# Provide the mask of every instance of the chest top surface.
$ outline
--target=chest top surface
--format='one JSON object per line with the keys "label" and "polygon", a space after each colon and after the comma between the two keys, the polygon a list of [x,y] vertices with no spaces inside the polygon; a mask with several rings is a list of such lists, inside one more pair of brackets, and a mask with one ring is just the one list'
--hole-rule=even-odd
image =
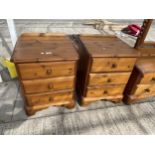
{"label": "chest top surface", "polygon": [[24,34],[18,38],[11,60],[16,63],[17,62],[37,62],[60,61],[78,60],[78,55],[76,49],[75,49],[71,40],[68,36],[63,35],[59,35],[55,36],[56,35],[42,34],[28,34],[24,35]]}
{"label": "chest top surface", "polygon": [[89,54],[93,57],[136,57],[140,55],[140,52],[137,50],[129,46],[125,43],[116,37],[114,36],[80,36],[81,41],[83,42]]}
{"label": "chest top surface", "polygon": [[150,56],[151,58],[151,56],[155,57],[155,48],[153,47],[148,48],[142,47],[144,48],[138,48],[138,50],[141,54],[143,56]]}
{"label": "chest top surface", "polygon": [[137,67],[139,71],[144,75],[146,73],[154,73],[155,71],[155,59],[153,58],[141,58],[143,59],[139,59],[136,65],[136,69]]}

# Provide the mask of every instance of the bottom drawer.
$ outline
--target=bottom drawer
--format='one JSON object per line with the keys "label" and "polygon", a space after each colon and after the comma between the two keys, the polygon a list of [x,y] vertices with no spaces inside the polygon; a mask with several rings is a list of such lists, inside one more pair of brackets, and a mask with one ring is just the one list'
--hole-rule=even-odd
{"label": "bottom drawer", "polygon": [[140,84],[142,85],[137,85],[137,86],[133,94],[136,95],[141,95],[146,94],[155,93],[155,84]]}
{"label": "bottom drawer", "polygon": [[86,97],[97,97],[108,96],[112,96],[116,95],[123,94],[123,93],[125,86],[126,85],[105,85],[107,86],[99,87],[88,87],[87,90]]}
{"label": "bottom drawer", "polygon": [[55,105],[55,102],[63,102],[72,100],[73,96],[73,92],[71,91],[67,91],[69,92],[58,92],[46,93],[40,94],[26,95],[27,105],[29,106],[33,106],[43,104],[54,103]]}

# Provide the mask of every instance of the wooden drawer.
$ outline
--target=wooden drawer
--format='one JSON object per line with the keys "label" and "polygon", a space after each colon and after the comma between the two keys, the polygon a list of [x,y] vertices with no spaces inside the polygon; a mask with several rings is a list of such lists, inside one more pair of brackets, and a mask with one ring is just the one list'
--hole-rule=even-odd
{"label": "wooden drawer", "polygon": [[62,77],[58,78],[42,79],[30,80],[22,81],[24,87],[25,93],[38,93],[52,91],[67,89],[74,89],[74,76],[70,76],[72,77]]}
{"label": "wooden drawer", "polygon": [[40,63],[35,63],[19,64],[17,65],[19,70],[20,75],[23,80],[30,79],[46,78],[53,77],[66,76],[70,76],[75,74],[75,67],[76,63],[73,61],[65,62],[65,61],[63,62],[56,62]]}
{"label": "wooden drawer", "polygon": [[97,97],[108,96],[112,96],[122,94],[124,89],[125,85],[105,85],[107,86],[99,87],[89,87],[87,88],[87,92],[86,97]]}
{"label": "wooden drawer", "polygon": [[155,73],[145,73],[143,77],[140,82],[140,84],[150,84],[148,83],[153,84],[154,83],[155,85]]}
{"label": "wooden drawer", "polygon": [[90,74],[89,77],[89,81],[88,85],[91,86],[99,85],[110,84],[126,84],[128,80],[131,73],[129,72],[121,72],[123,73],[119,72],[121,73],[106,73]]}
{"label": "wooden drawer", "polygon": [[155,93],[155,84],[151,85],[153,84],[144,84],[142,85],[137,85],[137,86],[134,92],[134,95],[139,95],[148,94]]}
{"label": "wooden drawer", "polygon": [[72,100],[73,96],[73,92],[69,91],[70,92],[60,92],[48,93],[40,94],[26,95],[27,102],[28,106],[32,106],[44,104],[49,104],[53,103],[55,106],[56,102],[63,102]]}
{"label": "wooden drawer", "polygon": [[91,72],[110,72],[125,71],[130,71],[132,70],[134,65],[136,61],[136,58],[94,58],[92,64]]}

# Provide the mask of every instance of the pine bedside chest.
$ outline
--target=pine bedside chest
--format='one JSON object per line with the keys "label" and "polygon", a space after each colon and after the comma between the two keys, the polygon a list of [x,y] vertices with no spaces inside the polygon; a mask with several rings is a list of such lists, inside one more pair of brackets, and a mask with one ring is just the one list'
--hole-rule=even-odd
{"label": "pine bedside chest", "polygon": [[25,105],[26,111],[28,115],[33,115],[35,112],[48,107],[52,105],[55,106],[65,106],[68,108],[74,107],[74,103],[75,101],[74,97],[75,89],[75,82],[77,70],[78,53],[74,47],[72,41],[69,37],[62,34],[58,34],[56,35],[48,33],[44,34],[40,33],[27,33],[20,36],[17,42],[11,59],[15,64],[18,74],[22,90],[22,93],[25,100]]}
{"label": "pine bedside chest", "polygon": [[123,101],[128,104],[133,103],[140,100],[155,96],[155,58],[142,58],[140,59],[139,59],[134,68],[124,93],[124,97]]}
{"label": "pine bedside chest", "polygon": [[116,102],[122,100],[123,96],[123,92],[127,82],[130,76],[131,72],[139,54],[136,49],[130,47],[115,36],[92,35],[82,35],[78,36],[74,36],[74,41],[78,44],[79,48],[80,61],[78,70],[77,85],[77,90],[79,98],[81,105],[86,105],[91,102],[103,99],[106,100],[111,100]]}

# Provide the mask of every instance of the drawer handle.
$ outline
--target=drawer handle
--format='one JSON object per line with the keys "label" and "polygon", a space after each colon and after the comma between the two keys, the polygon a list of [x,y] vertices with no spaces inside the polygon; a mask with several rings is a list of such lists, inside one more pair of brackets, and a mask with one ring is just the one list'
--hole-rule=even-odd
{"label": "drawer handle", "polygon": [[49,99],[49,102],[53,101],[53,98],[51,97],[49,97],[48,101]]}
{"label": "drawer handle", "polygon": [[110,79],[107,80],[108,84],[109,83],[113,81]]}
{"label": "drawer handle", "polygon": [[69,68],[68,70],[69,72],[67,73],[72,74],[73,71],[72,68]]}
{"label": "drawer handle", "polygon": [[155,81],[155,77],[154,76],[151,80],[151,81]]}
{"label": "drawer handle", "polygon": [[111,68],[116,68],[117,66],[117,64],[113,64],[112,63]]}
{"label": "drawer handle", "polygon": [[108,91],[106,90],[102,93],[104,94],[108,94]]}
{"label": "drawer handle", "polygon": [[48,84],[48,89],[53,89],[53,84]]}
{"label": "drawer handle", "polygon": [[32,104],[38,104],[40,102],[40,98],[39,100],[33,101],[32,100]]}
{"label": "drawer handle", "polygon": [[143,90],[146,92],[150,92],[150,89],[146,88],[148,89]]}
{"label": "drawer handle", "polygon": [[46,72],[47,75],[51,75],[52,74],[52,70],[50,69],[49,68]]}

